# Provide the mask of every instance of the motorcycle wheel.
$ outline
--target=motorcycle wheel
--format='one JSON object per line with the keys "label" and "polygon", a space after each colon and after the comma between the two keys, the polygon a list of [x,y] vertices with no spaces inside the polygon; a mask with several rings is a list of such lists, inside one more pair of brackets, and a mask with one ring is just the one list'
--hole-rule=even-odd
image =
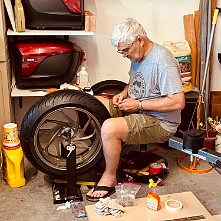
{"label": "motorcycle wheel", "polygon": [[103,158],[101,137],[100,133],[102,124],[106,119],[110,117],[108,110],[105,107],[98,99],[86,93],[75,90],[64,90],[51,93],[43,97],[29,109],[22,122],[20,133],[20,137],[21,145],[28,160],[39,170],[46,174],[53,176],[66,176],[66,157],[64,145],[65,145],[65,139],[62,134],[62,131],[66,128],[70,128],[72,144],[76,145],[76,164],[77,174],[80,175],[86,172],[97,164]]}
{"label": "motorcycle wheel", "polygon": [[97,83],[92,86],[92,90],[95,96],[96,95],[101,95],[103,93],[108,93],[117,94],[122,91],[123,91],[123,90],[127,84],[124,82],[116,80],[104,80],[106,81],[102,81]]}

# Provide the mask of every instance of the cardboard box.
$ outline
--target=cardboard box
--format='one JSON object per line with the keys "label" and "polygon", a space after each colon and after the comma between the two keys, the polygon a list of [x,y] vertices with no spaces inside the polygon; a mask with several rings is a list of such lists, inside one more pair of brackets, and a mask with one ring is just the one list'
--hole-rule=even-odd
{"label": "cardboard box", "polygon": [[85,31],[88,32],[95,32],[96,30],[96,16],[92,13],[89,11],[85,11]]}
{"label": "cardboard box", "polygon": [[217,119],[216,118],[217,115],[219,120],[221,117],[221,91],[212,91],[211,94],[210,112],[211,113],[210,115],[213,119]]}
{"label": "cardboard box", "polygon": [[[180,193],[175,193],[163,195],[160,196],[161,202],[161,208],[158,212],[147,208],[146,203],[146,198],[140,198],[136,199],[136,205],[129,207],[125,207],[125,210],[121,217],[115,218],[111,215],[98,215],[94,210],[94,205],[89,205],[85,206],[85,208],[89,221],[111,221],[115,220],[124,221],[134,221],[136,220],[141,221],[145,221],[149,220],[154,221],[160,221],[178,219],[187,220],[187,217],[198,216],[202,215],[208,219],[212,217],[210,213],[206,209],[192,192],[184,192]],[[165,207],[165,202],[170,199],[175,199],[181,202],[183,206],[181,210],[174,212],[168,211]],[[202,219],[205,220],[207,219]]]}

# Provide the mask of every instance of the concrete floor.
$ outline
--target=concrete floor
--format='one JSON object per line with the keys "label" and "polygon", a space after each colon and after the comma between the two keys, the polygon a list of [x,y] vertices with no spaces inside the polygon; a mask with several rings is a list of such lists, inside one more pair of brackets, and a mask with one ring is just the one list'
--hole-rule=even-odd
{"label": "concrete floor", "polygon": [[[29,162],[25,160],[25,174],[27,182],[25,186],[18,188],[10,188],[6,182],[2,181],[0,188],[0,220],[3,221],[59,221],[63,220],[67,221],[76,220],[82,220],[87,221],[87,218],[74,218],[70,210],[55,211],[60,204],[53,204],[52,188],[49,177],[35,169]],[[183,153],[173,149],[165,147],[159,147],[156,153],[165,158],[169,164],[169,174],[163,181],[163,186],[160,188],[161,194],[166,194],[180,192],[192,191],[199,200],[209,212],[213,215],[221,214],[221,177],[218,172],[214,169],[208,173],[202,174],[195,174],[184,171],[177,164],[177,160]],[[147,191],[147,185],[143,184],[136,197],[146,197]],[[208,167],[208,165],[205,161],[200,161],[200,167]],[[85,205],[92,204],[85,200],[81,202]],[[112,198],[117,197],[113,193]],[[83,197],[85,197],[85,193],[83,193]]]}

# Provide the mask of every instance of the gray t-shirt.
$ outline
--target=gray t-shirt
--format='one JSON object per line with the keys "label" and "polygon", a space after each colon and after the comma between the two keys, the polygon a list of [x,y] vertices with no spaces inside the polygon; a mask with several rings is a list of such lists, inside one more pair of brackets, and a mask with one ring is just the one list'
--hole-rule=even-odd
{"label": "gray t-shirt", "polygon": [[[139,100],[153,100],[158,98],[163,97],[169,94],[174,94],[183,91],[183,88],[180,76],[180,67],[177,61],[171,52],[165,48],[161,46],[156,43],[153,43],[153,47],[145,58],[145,59],[140,62],[132,62],[131,67],[129,73],[130,77],[128,94],[131,98]],[[175,133],[181,121],[181,111],[177,110],[179,111],[167,112],[168,113],[149,111],[145,111],[146,114],[153,116],[160,120],[161,126],[165,129],[170,132]]]}

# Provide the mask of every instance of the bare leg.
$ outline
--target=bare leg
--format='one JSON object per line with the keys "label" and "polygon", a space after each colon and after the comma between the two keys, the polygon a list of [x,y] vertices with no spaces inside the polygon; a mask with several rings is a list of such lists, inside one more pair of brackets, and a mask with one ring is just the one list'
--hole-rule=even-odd
{"label": "bare leg", "polygon": [[109,105],[109,99],[105,98],[102,96],[94,96],[99,100],[100,100],[107,109],[109,111],[110,110]]}
{"label": "bare leg", "polygon": [[[127,124],[124,118],[120,117],[118,118],[111,118],[106,120],[102,126],[101,130],[101,134],[103,145],[103,151],[105,159],[106,165],[105,171],[97,185],[98,186],[103,186],[112,187],[117,183],[116,174],[117,167],[119,163],[120,156],[122,148],[122,141],[125,141],[128,134],[128,129]],[[107,192],[108,191],[94,191],[93,188],[86,194],[95,197],[100,197],[104,196]]]}

